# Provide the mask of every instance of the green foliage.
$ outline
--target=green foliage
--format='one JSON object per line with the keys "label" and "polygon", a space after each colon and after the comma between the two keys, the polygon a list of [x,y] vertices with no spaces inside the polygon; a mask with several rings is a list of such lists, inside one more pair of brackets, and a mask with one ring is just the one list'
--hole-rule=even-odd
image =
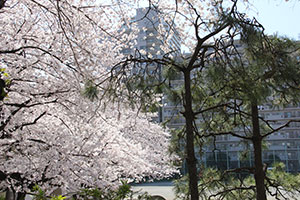
{"label": "green foliage", "polygon": [[188,177],[187,175],[182,177],[181,178],[176,180],[172,183],[174,183],[174,191],[177,199],[188,200],[189,198],[189,193],[190,195],[189,191],[188,182]]}
{"label": "green foliage", "polygon": [[[300,67],[296,57],[299,56],[298,44],[295,42],[286,38],[271,36],[270,37],[253,40],[251,40],[247,43],[247,47],[246,51],[248,56],[248,61],[250,61],[247,75],[252,77],[253,80],[256,80],[256,84],[254,81],[254,88],[261,97],[264,97],[260,99],[266,100],[270,102],[270,95],[273,99],[273,104],[283,103],[284,102],[291,103],[292,100],[299,100],[299,76],[300,74],[299,69]],[[260,96],[252,96],[257,98]]]}
{"label": "green foliage", "polygon": [[[124,181],[122,181],[122,183],[116,190],[108,189],[103,190],[96,188],[86,188],[82,189],[74,195],[75,199],[86,200],[118,200],[133,199],[133,195],[135,195],[135,198],[142,200],[146,199],[149,200],[151,199],[151,196],[146,193],[133,192],[131,189],[131,186]],[[33,200],[63,200],[67,198],[66,196],[59,195],[50,197],[46,195],[45,191],[41,189],[38,185],[35,185],[32,190],[34,194]]]}
{"label": "green foliage", "polygon": [[[151,195],[146,192],[144,193],[143,193],[137,196],[137,198],[137,200],[161,200],[163,199],[159,196],[155,196],[157,195],[153,196]],[[134,198],[132,199],[136,199],[136,198]]]}
{"label": "green foliage", "polygon": [[82,189],[78,194],[78,198],[84,200],[91,200],[89,199],[98,200],[120,200],[127,199],[132,197],[134,193],[131,189],[131,186],[124,181],[122,181],[122,185],[119,186],[117,190],[111,190],[109,189],[104,191],[97,188],[90,188]]}
{"label": "green foliage", "polygon": [[47,200],[47,197],[45,191],[41,189],[38,185],[35,185],[32,190],[35,194],[34,195],[33,200]]}
{"label": "green foliage", "polygon": [[8,77],[8,73],[4,72],[7,70],[4,68],[0,68],[0,74],[6,77]]}
{"label": "green foliage", "polygon": [[[0,100],[2,101],[7,95],[7,93],[5,89],[10,84],[10,80],[8,79],[7,78],[8,78],[8,74],[4,71],[7,69],[3,68],[0,68]],[[2,79],[2,76],[6,78],[6,79]]]}
{"label": "green foliage", "polygon": [[[200,199],[222,199],[226,200],[241,199],[255,199],[255,193],[254,180],[252,176],[249,176],[243,179],[236,178],[235,174],[221,172],[215,169],[207,168],[201,172],[200,171],[198,186]],[[187,200],[189,199],[188,194],[189,194],[188,185],[188,179],[186,176],[174,182],[175,187],[175,191],[177,198]]]}
{"label": "green foliage", "polygon": [[[256,199],[256,195],[255,182],[253,175],[250,175],[244,178],[240,178],[239,174],[235,172],[229,170],[225,171],[221,171],[216,169],[211,168],[207,168],[200,172],[199,173],[199,183],[198,181],[199,195],[200,199],[222,199],[226,200],[241,199]],[[265,185],[267,189],[268,195],[279,199],[283,198],[294,199],[298,199],[300,192],[300,174],[293,174],[285,172],[285,165],[282,163],[275,163],[271,170],[267,170],[266,174],[266,178]],[[183,177],[174,181],[175,194],[178,199],[189,200],[188,176]]]}
{"label": "green foliage", "polygon": [[[299,102],[300,96],[300,63],[296,60],[300,58],[299,44],[286,38],[282,38],[275,36],[266,36],[257,28],[245,26],[239,44],[243,46],[238,50],[224,47],[224,56],[218,54],[214,60],[206,66],[205,70],[200,73],[193,71],[192,81],[191,85],[194,105],[193,108],[195,112],[204,110],[211,107],[215,108],[200,114],[196,118],[201,118],[201,122],[197,122],[197,131],[196,138],[205,138],[209,136],[207,135],[236,133],[243,137],[248,137],[251,144],[253,135],[251,109],[251,105],[261,105],[268,103],[280,107],[295,102]],[[255,199],[255,184],[253,176],[241,179],[236,178],[238,173],[234,174],[228,174],[210,169],[203,171],[199,183],[199,188],[201,199],[208,199],[210,195],[216,199]],[[266,185],[270,188],[281,184],[286,187],[289,192],[291,191],[286,184],[294,185],[296,189],[298,175],[286,174],[287,179],[285,183],[284,176],[273,176],[274,180],[279,179],[277,183]],[[176,193],[180,199],[188,199],[188,178],[185,177],[175,182]],[[185,94],[181,88],[169,88],[168,95],[168,99],[174,102],[179,102]],[[186,158],[186,152],[183,152],[180,143],[183,137],[180,134],[176,134],[172,142],[172,151],[179,151],[182,158]],[[260,127],[260,133],[262,136],[272,130],[261,120]],[[164,76],[175,79],[178,72],[167,67]],[[241,155],[245,159],[241,166],[250,167],[250,161],[248,151]],[[267,148],[266,142],[262,141],[262,149]],[[207,164],[215,165],[213,158],[211,163]]]}
{"label": "green foliage", "polygon": [[104,199],[105,194],[97,188],[89,188],[85,189],[82,189],[78,194],[79,198],[85,200],[92,199],[97,200]]}
{"label": "green foliage", "polygon": [[87,80],[82,91],[82,95],[92,101],[93,101],[98,98],[99,91],[97,87],[93,81],[92,80],[88,80],[88,82]]}
{"label": "green foliage", "polygon": [[[300,96],[300,64],[296,58],[300,56],[298,48],[299,44],[286,38],[282,38],[274,36],[267,37],[255,28],[245,26],[241,38],[242,50],[230,52],[232,56],[218,59],[205,71],[208,87],[212,92],[207,105],[217,105],[221,102],[228,102],[224,109],[218,108],[202,115],[204,119],[200,129],[205,133],[220,133],[233,132],[242,136],[248,136],[251,143],[253,134],[251,118],[251,105],[262,105],[266,103],[282,107],[286,104],[291,104],[295,102],[299,102]],[[211,172],[205,174],[200,182],[204,180],[205,194],[213,192],[213,197],[227,199],[236,199],[240,198],[255,199],[255,184],[251,176],[246,179],[240,180],[220,175],[215,171],[215,177],[210,182],[205,176],[210,176]],[[265,183],[270,194],[280,198],[284,198],[281,192],[286,191],[291,194],[295,192],[299,191],[297,184],[298,175],[289,174],[282,172],[271,170],[267,175]],[[261,119],[260,132],[261,136],[271,131],[270,130]],[[262,140],[262,149],[267,148],[266,143]],[[273,169],[284,168],[278,166]],[[245,154],[245,160],[249,156]]]}
{"label": "green foliage", "polygon": [[130,196],[131,192],[131,189],[130,184],[129,186],[126,182],[122,181],[122,185],[120,186],[119,187],[117,191],[114,199],[116,200],[120,200],[124,199],[129,196]]}
{"label": "green foliage", "polygon": [[177,152],[175,153],[181,157],[184,157],[185,153],[185,152],[181,150],[184,148],[184,128],[180,128],[182,129],[172,129],[171,132],[171,140],[169,148],[170,153],[171,152]]}
{"label": "green foliage", "polygon": [[165,95],[167,96],[168,100],[175,104],[175,105],[179,105],[179,102],[180,104],[182,98],[181,96],[182,88],[174,89],[170,89],[169,87],[169,89],[165,91]]}
{"label": "green foliage", "polygon": [[67,198],[61,195],[59,195],[57,196],[51,197],[51,200],[63,200]]}
{"label": "green foliage", "polygon": [[168,100],[177,105],[180,103],[181,103],[182,97],[183,87],[182,80],[182,76],[181,78],[182,73],[172,66],[165,66],[163,70],[163,76],[165,80],[165,83],[162,91],[163,91]]}
{"label": "green foliage", "polygon": [[273,164],[272,169],[267,171],[267,180],[266,184],[268,188],[268,191],[270,195],[275,197],[278,198],[299,199],[298,198],[300,194],[300,174],[293,174],[285,172],[285,165],[282,163],[278,162],[278,163]]}
{"label": "green foliage", "polygon": [[229,99],[240,101],[242,101],[244,105],[244,111],[251,102],[256,102],[260,105],[267,102],[274,104],[290,103],[299,99],[299,87],[300,83],[299,79],[300,71],[300,66],[296,56],[299,56],[298,44],[286,38],[281,38],[274,36],[265,36],[253,28],[248,27],[242,35],[241,42],[243,50],[237,51],[229,58],[225,60],[218,61],[210,66],[207,72],[207,80],[211,88],[212,88],[216,91],[220,90],[217,95],[225,101]]}
{"label": "green foliage", "polygon": [[180,80],[181,78],[181,76],[180,78],[181,74],[177,69],[170,65],[166,65],[168,66],[164,66],[162,74],[163,74],[163,77],[168,79],[169,80]]}
{"label": "green foliage", "polygon": [[4,193],[0,193],[0,200],[6,200],[5,195]]}

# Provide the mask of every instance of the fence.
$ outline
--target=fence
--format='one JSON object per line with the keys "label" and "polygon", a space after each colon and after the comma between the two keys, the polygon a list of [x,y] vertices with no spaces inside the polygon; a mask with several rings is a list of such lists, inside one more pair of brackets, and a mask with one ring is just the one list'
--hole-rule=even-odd
{"label": "fence", "polygon": [[[204,152],[203,155],[198,157],[198,159],[204,167],[215,167],[219,169],[224,169],[222,170],[244,167],[254,167],[254,155],[253,151],[221,151],[217,150],[219,151]],[[300,149],[298,148],[296,149],[274,150],[267,150],[263,151],[263,162],[267,164],[268,167],[271,167],[273,163],[278,162],[283,162],[285,165],[285,169],[287,172],[296,173],[300,172]]]}

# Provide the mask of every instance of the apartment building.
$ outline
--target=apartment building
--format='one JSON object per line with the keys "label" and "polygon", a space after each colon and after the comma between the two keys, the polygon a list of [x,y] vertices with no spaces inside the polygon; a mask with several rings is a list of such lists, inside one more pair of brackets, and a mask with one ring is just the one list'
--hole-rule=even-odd
{"label": "apartment building", "polygon": [[[294,120],[286,127],[268,136],[265,141],[263,149],[263,163],[264,161],[270,168],[274,162],[283,162],[286,167],[286,171],[291,172],[300,172],[300,123],[296,120],[300,121],[300,103],[293,105],[287,105],[283,107],[272,106],[271,104],[266,104],[259,107],[259,114],[275,129],[288,123],[289,121]],[[249,167],[254,165],[254,157],[252,144],[248,141],[242,140],[239,138],[229,135],[221,135],[215,137],[215,143],[212,145],[207,145],[204,149],[202,156],[198,155],[199,162],[205,167],[210,166],[216,166],[222,169],[227,169],[239,167]],[[173,102],[165,95],[163,99],[162,117],[163,121],[169,121],[169,128],[178,129],[185,125],[185,118],[179,113],[183,109],[180,102]],[[179,88],[183,86],[183,80],[181,79],[171,81],[173,88]],[[201,119],[197,119],[195,124],[200,124]]]}
{"label": "apartment building", "polygon": [[[135,46],[134,48],[124,48],[121,52],[125,55],[136,55],[147,56],[151,58],[162,58],[163,53],[161,47],[163,45],[167,45],[173,56],[177,56],[177,53],[181,51],[180,38],[179,34],[176,29],[176,25],[174,24],[170,25],[160,17],[160,15],[154,8],[139,8],[136,10],[136,14],[132,19],[132,21],[138,31]],[[143,65],[136,68],[132,69],[132,73],[137,74],[143,74],[146,80],[150,77],[156,79],[160,81],[162,77],[162,70],[163,66],[155,63],[151,64],[148,63]],[[157,117],[154,117],[153,120],[158,122],[162,122],[162,108],[159,108]],[[126,30],[128,32],[132,31],[131,27],[124,27]],[[163,25],[164,35],[159,31]],[[151,79],[150,82],[155,80]]]}
{"label": "apartment building", "polygon": [[[296,120],[293,122],[289,123],[289,125],[281,130],[270,135],[266,138],[263,149],[263,163],[264,161],[270,168],[274,162],[283,162],[286,167],[286,171],[295,173],[296,172],[300,172],[300,122],[295,122],[300,119],[300,103],[296,105],[288,105],[284,108],[275,107],[270,104],[259,106],[259,115],[270,122],[268,123],[275,129],[286,124],[292,120]],[[252,144],[248,141],[242,140],[239,138],[229,135],[219,135],[221,136],[216,136],[214,145],[207,145],[204,149],[202,156],[198,155],[199,163],[205,167],[210,166],[216,167],[223,169],[227,169],[239,167],[249,167],[254,166],[254,157]],[[166,96],[163,98],[162,119],[169,122],[169,127],[173,129],[178,129],[185,125],[184,117],[179,112],[184,108],[178,103],[170,101]],[[183,80],[177,80],[173,82],[175,85],[182,85]],[[196,123],[197,124],[200,123],[200,118]]]}
{"label": "apartment building", "polygon": [[[174,24],[171,25],[162,19],[159,14],[157,10],[151,8],[145,7],[147,8],[139,8],[136,10],[136,14],[132,19],[133,24],[138,31],[138,34],[136,40],[135,48],[133,49],[126,48],[121,51],[125,54],[133,54],[135,50],[146,52],[146,55],[150,55],[154,57],[158,58],[162,57],[161,51],[161,45],[165,45],[166,41],[170,49],[176,52],[180,52],[181,47],[180,42],[180,38],[179,34],[176,29],[176,25]],[[128,32],[132,31],[132,27],[124,27]],[[166,30],[161,34],[161,29]]]}

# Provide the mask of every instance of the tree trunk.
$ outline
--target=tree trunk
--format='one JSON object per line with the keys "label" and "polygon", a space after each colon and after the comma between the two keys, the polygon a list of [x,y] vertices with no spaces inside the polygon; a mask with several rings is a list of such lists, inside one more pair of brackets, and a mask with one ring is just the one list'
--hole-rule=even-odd
{"label": "tree trunk", "polygon": [[5,198],[5,200],[24,200],[26,195],[26,193],[20,192],[15,192],[14,190],[7,188]]}
{"label": "tree trunk", "polygon": [[11,189],[7,188],[5,198],[5,200],[15,200],[15,194],[14,193]]}
{"label": "tree trunk", "polygon": [[16,200],[25,200],[26,194],[27,193],[19,192],[18,191]]}
{"label": "tree trunk", "polygon": [[184,73],[185,94],[184,99],[185,100],[184,104],[185,112],[184,110],[184,115],[186,122],[186,144],[187,156],[186,161],[187,159],[187,164],[189,180],[189,188],[190,192],[191,200],[198,200],[199,198],[198,186],[197,165],[197,161],[195,156],[194,145],[194,127],[193,129],[194,114],[192,108],[192,103],[191,86],[190,71],[186,70]]}
{"label": "tree trunk", "polygon": [[265,177],[265,173],[262,160],[262,139],[263,139],[260,133],[260,131],[258,113],[257,103],[256,102],[252,102],[251,109],[252,119],[253,135],[252,139],[254,150],[255,170],[254,175],[256,186],[256,199],[259,200],[267,200],[266,195],[266,191],[264,183]]}

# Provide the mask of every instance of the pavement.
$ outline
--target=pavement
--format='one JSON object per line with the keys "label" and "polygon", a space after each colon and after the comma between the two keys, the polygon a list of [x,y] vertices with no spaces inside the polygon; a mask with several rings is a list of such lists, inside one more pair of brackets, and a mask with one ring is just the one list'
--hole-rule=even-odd
{"label": "pavement", "polygon": [[162,182],[144,183],[132,186],[133,191],[137,191],[146,192],[149,194],[154,195],[159,195],[163,197],[167,200],[174,200],[175,198],[175,194],[173,190],[173,187],[172,182],[168,181],[162,181]]}

